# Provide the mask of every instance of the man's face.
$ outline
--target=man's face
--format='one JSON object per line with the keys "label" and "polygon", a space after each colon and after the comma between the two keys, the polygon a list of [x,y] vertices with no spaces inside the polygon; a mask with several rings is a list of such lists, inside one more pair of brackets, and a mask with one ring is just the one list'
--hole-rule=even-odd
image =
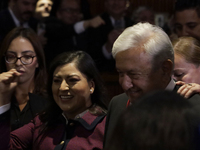
{"label": "man's face", "polygon": [[37,0],[14,0],[13,11],[15,15],[21,22],[25,22],[29,20],[32,17],[35,10],[35,8]]}
{"label": "man's face", "polygon": [[53,2],[50,0],[39,0],[37,3],[35,12],[42,18],[43,17],[48,17],[50,14],[50,12],[52,8]]}
{"label": "man's face", "polygon": [[80,19],[80,3],[76,0],[64,0],[61,5],[60,11],[59,9],[57,13],[57,18],[64,22],[65,24],[70,25],[68,24],[73,24],[79,21]]}
{"label": "man's face", "polygon": [[106,9],[109,14],[115,18],[115,17],[119,18],[117,17],[122,17],[124,15],[126,8],[127,0],[106,0],[105,5]]}
{"label": "man's face", "polygon": [[163,81],[164,77],[163,72],[161,68],[156,70],[157,71],[152,71],[151,59],[150,58],[146,53],[144,53],[142,49],[131,49],[117,53],[115,58],[116,62],[116,68],[119,74],[119,82],[125,92],[129,98],[132,103],[137,99],[147,93],[154,90],[159,89],[164,89],[166,85],[162,85],[165,83]]}
{"label": "man's face", "polygon": [[195,9],[186,9],[188,10],[181,11],[177,11],[175,14],[175,30],[178,36],[178,37],[185,36],[191,36],[198,39],[199,41],[200,39],[200,19]]}

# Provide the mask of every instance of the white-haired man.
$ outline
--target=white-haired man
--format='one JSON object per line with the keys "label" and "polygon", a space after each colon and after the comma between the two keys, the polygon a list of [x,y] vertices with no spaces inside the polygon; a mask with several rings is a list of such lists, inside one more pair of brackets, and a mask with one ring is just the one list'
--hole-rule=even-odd
{"label": "white-haired man", "polygon": [[[116,68],[119,74],[119,82],[125,92],[124,93],[113,98],[110,103],[108,113],[106,124],[104,144],[105,148],[109,143],[106,141],[109,139],[117,120],[121,113],[128,105],[133,104],[137,101],[137,99],[146,94],[153,91],[165,89],[168,90],[173,90],[177,91],[179,87],[175,83],[171,76],[173,71],[174,57],[173,48],[169,38],[167,34],[160,28],[156,26],[152,25],[148,23],[139,23],[135,25],[127,28],[126,28],[122,34],[118,37],[113,46],[112,53],[115,59],[116,63]],[[194,95],[188,100],[198,108],[200,105],[200,95]]]}

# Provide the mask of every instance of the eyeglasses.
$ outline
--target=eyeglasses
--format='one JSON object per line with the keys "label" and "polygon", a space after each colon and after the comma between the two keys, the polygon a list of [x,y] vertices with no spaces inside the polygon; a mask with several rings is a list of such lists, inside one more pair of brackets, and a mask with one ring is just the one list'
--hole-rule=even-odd
{"label": "eyeglasses", "polygon": [[5,55],[5,61],[8,63],[13,64],[17,62],[19,58],[21,62],[23,65],[28,65],[32,63],[33,62],[33,58],[37,56],[32,56],[26,55],[19,57],[17,57],[13,55]]}

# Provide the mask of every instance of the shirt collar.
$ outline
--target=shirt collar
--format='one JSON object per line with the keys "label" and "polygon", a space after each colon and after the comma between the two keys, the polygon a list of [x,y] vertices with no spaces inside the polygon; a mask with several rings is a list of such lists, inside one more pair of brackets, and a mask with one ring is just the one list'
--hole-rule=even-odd
{"label": "shirt collar", "polygon": [[[88,109],[83,112],[75,116],[74,120],[75,120],[82,117],[83,115],[89,111]],[[63,112],[62,115],[65,119],[66,120],[66,124],[68,124],[68,120],[65,116]]]}
{"label": "shirt collar", "polygon": [[171,80],[165,89],[165,90],[169,90],[171,91],[175,88],[175,84],[176,85],[174,80],[171,78]]}
{"label": "shirt collar", "polygon": [[[174,79],[173,81],[172,77],[169,83],[165,89],[166,90],[172,91],[175,87],[175,84],[176,86]],[[131,105],[133,104],[131,103],[129,99],[126,106],[127,107]]]}
{"label": "shirt collar", "polygon": [[[113,26],[114,26],[115,22],[115,19],[111,16],[110,15],[110,19]],[[119,19],[123,22],[123,26],[125,26],[125,23],[123,18]]]}

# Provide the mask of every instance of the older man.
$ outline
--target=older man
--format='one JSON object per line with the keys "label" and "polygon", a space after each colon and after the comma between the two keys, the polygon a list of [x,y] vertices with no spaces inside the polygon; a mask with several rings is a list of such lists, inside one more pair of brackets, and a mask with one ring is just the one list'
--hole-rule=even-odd
{"label": "older man", "polygon": [[174,15],[175,29],[176,33],[179,37],[182,36],[191,36],[200,40],[200,0],[177,0],[175,4],[175,11]]}
{"label": "older man", "polygon": [[[148,23],[139,23],[131,27],[126,28],[122,34],[118,37],[113,46],[112,53],[115,59],[116,63],[116,68],[119,74],[119,82],[125,92],[124,93],[113,98],[110,103],[108,113],[106,125],[105,136],[105,141],[104,146],[108,145],[107,140],[109,139],[118,118],[123,110],[130,105],[135,103],[137,99],[146,94],[153,91],[164,89],[172,91],[173,90],[177,91],[178,87],[175,83],[171,77],[173,69],[174,59],[174,55],[172,45],[169,38],[165,32],[161,28],[152,25]],[[188,100],[198,108],[200,105],[200,95],[195,95]]]}

